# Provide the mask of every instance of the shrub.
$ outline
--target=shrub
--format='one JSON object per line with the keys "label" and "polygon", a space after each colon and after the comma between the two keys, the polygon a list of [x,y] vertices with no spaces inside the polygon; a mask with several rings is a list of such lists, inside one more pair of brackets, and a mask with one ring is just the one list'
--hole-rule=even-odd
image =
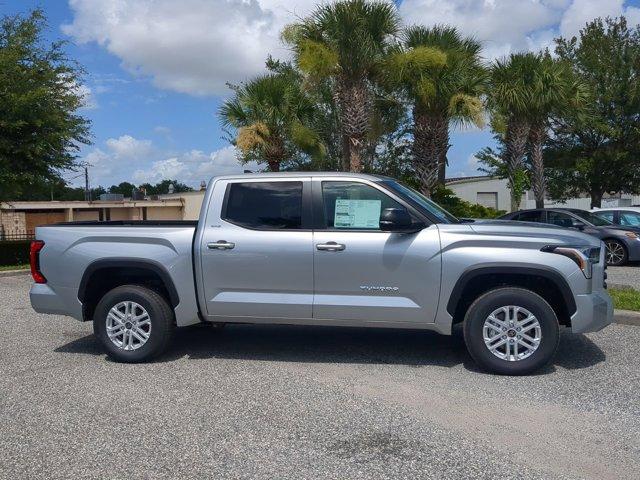
{"label": "shrub", "polygon": [[452,214],[459,218],[495,218],[507,213],[502,210],[498,210],[469,202],[461,199],[455,195],[451,189],[439,185],[432,194],[431,199],[447,210]]}
{"label": "shrub", "polygon": [[28,264],[29,262],[30,240],[19,240],[17,241],[0,241],[0,265],[13,265]]}

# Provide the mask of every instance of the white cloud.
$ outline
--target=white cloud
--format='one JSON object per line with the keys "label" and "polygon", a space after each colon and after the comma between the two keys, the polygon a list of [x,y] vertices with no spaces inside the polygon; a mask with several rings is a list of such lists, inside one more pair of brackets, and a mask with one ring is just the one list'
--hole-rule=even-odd
{"label": "white cloud", "polygon": [[[321,0],[68,0],[74,16],[72,22],[61,29],[79,43],[96,42],[121,60],[123,67],[134,75],[151,78],[157,87],[195,95],[224,95],[229,93],[226,82],[237,83],[263,71],[265,58],[269,53],[278,58],[289,58],[289,53],[279,37],[282,27],[312,11]],[[450,24],[483,42],[485,57],[491,59],[521,50],[533,50],[551,46],[556,35],[573,35],[588,21],[599,16],[626,14],[632,24],[640,23],[640,8],[625,6],[623,0],[403,0],[399,6],[399,12],[407,24]],[[111,89],[112,78],[106,84],[96,86],[97,93]]]}
{"label": "white cloud", "polygon": [[152,142],[149,140],[139,140],[129,135],[123,135],[118,138],[110,138],[105,142],[107,147],[116,159],[133,160],[146,157],[153,151]]}
{"label": "white cloud", "polygon": [[586,23],[598,17],[617,17],[623,15],[627,16],[630,24],[636,24],[640,23],[640,9],[632,7],[625,8],[623,0],[573,0],[571,4],[564,14],[560,26],[560,32],[563,36],[570,37],[578,34],[580,30],[584,27]]}
{"label": "white cloud", "polygon": [[409,24],[421,23],[426,25],[441,24],[455,25],[465,34],[474,36],[483,43],[485,56],[490,60],[516,51],[527,50],[536,50],[553,46],[553,38],[559,35],[568,36],[575,35],[588,22],[598,17],[626,15],[631,24],[638,24],[640,20],[640,9],[631,6],[625,7],[623,0],[404,0],[399,7],[405,22]]}
{"label": "white cloud", "polygon": [[267,54],[271,53],[278,57],[288,56],[285,47],[280,43],[279,34],[283,26],[310,11],[316,5],[316,0],[300,0],[293,2],[278,0],[100,0],[69,0],[74,16],[72,23],[63,26],[63,31],[80,43],[96,42],[121,59],[123,67],[135,75],[151,76],[158,87],[196,95],[221,94],[228,92],[225,82],[238,82],[263,70]]}
{"label": "white cloud", "polygon": [[154,127],[154,132],[158,133],[159,134],[164,135],[166,136],[171,134],[171,129],[168,127],[161,125],[157,125],[159,126]]}
{"label": "white cloud", "polygon": [[467,166],[472,175],[477,173],[477,170],[479,166],[479,160],[474,154],[470,154],[467,160]]}
{"label": "white cloud", "polygon": [[155,183],[165,179],[176,179],[190,185],[197,185],[203,180],[208,181],[212,176],[240,173],[245,169],[255,169],[259,168],[256,164],[240,165],[235,147],[227,146],[208,154],[199,150],[192,150],[177,156],[154,162],[147,168],[136,170],[133,174],[134,180],[138,183]]}
{"label": "white cloud", "polygon": [[[208,181],[212,176],[237,173],[241,173],[245,168],[255,170],[261,168],[255,164],[240,165],[235,147],[227,146],[215,151],[207,153],[200,150],[194,150],[179,152],[163,150],[154,145],[150,140],[134,138],[130,135],[123,135],[117,138],[110,138],[101,146],[93,149],[80,160],[89,167],[90,182],[93,186],[102,185],[106,187],[125,181],[139,184],[146,182],[155,183],[165,179],[174,179],[195,187],[203,180]],[[84,179],[74,178],[75,183],[79,184]]]}
{"label": "white cloud", "polygon": [[411,24],[419,23],[427,25],[448,24],[457,26],[463,33],[473,36],[482,42],[485,48],[485,55],[489,58],[496,58],[514,51],[538,46],[539,41],[538,34],[539,30],[547,30],[557,24],[562,16],[562,11],[568,2],[560,0],[404,0],[400,6],[400,11],[406,23]]}
{"label": "white cloud", "polygon": [[89,86],[82,84],[78,84],[75,88],[77,94],[82,97],[83,106],[81,108],[89,110],[93,109],[98,108],[98,105],[92,90]]}

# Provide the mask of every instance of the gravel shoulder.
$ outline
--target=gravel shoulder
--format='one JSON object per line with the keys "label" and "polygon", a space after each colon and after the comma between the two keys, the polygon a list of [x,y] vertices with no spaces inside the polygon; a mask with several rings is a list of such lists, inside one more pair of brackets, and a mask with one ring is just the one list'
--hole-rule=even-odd
{"label": "gravel shoulder", "polygon": [[200,326],[179,330],[170,354],[151,364],[121,365],[108,361],[91,334],[91,326],[64,317],[37,315],[30,308],[27,295],[30,277],[0,277],[0,471],[0,478],[250,478],[309,479],[588,478],[632,478],[640,468],[640,328],[615,324],[598,333],[585,335],[562,334],[559,354],[552,365],[538,375],[527,377],[501,377],[478,372],[465,350],[460,335],[449,337],[421,331],[381,330],[272,326],[232,326],[220,331]]}

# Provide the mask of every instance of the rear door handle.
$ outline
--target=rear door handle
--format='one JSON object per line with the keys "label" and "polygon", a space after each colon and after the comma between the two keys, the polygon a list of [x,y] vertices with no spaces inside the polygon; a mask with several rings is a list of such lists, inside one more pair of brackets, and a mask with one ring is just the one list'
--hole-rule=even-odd
{"label": "rear door handle", "polygon": [[322,244],[317,244],[316,246],[317,250],[326,251],[341,251],[345,250],[346,246],[344,244],[340,244],[332,241]]}
{"label": "rear door handle", "polygon": [[207,243],[207,249],[228,250],[232,249],[235,247],[235,243],[224,241],[226,240],[218,240],[220,241]]}

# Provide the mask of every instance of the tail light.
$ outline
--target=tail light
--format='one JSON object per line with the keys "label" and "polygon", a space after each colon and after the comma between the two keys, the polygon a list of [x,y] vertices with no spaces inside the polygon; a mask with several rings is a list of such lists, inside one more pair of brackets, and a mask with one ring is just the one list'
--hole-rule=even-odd
{"label": "tail light", "polygon": [[33,240],[30,245],[30,263],[31,273],[35,283],[43,284],[47,282],[46,278],[44,276],[40,271],[40,264],[39,260],[40,252],[45,245],[44,241],[38,240]]}

